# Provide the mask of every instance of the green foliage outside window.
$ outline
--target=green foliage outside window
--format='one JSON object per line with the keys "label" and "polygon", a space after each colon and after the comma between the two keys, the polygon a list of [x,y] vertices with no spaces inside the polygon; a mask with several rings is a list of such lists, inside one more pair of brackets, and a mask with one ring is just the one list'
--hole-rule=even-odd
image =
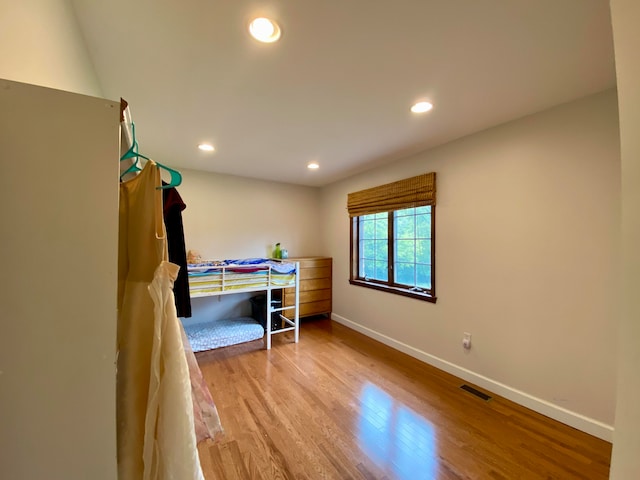
{"label": "green foliage outside window", "polygon": [[[425,290],[432,290],[432,206],[419,207],[362,216],[358,217],[358,254],[359,278],[387,283],[394,285]],[[391,258],[389,258],[389,248],[393,249]]]}

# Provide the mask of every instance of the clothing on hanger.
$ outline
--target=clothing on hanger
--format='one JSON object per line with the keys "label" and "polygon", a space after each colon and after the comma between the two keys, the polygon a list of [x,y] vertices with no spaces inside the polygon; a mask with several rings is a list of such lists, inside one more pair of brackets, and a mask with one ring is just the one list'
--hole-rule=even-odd
{"label": "clothing on hanger", "polygon": [[[129,173],[137,173],[141,171],[140,159],[144,159],[169,173],[170,175],[170,183],[167,184],[164,182],[156,188],[161,189],[165,189],[179,186],[182,181],[182,176],[180,172],[151,159],[146,156],[138,152],[138,143],[136,139],[135,128],[135,124],[131,121],[131,146],[120,158],[121,162],[131,159],[135,159],[128,168],[121,172],[120,179],[123,180]],[[122,100],[121,98],[121,109],[122,107]]]}
{"label": "clothing on hanger", "polygon": [[[174,187],[163,189],[163,207],[164,218],[167,236],[169,261],[181,267],[174,283],[174,291],[176,308],[178,317],[188,318],[192,316],[187,269],[187,260],[182,217],[182,211],[187,207],[177,190]],[[166,185],[164,181],[162,185]]]}
{"label": "clothing on hanger", "polygon": [[189,358],[194,353],[183,344],[183,327],[175,312],[172,287],[178,267],[168,262],[165,229],[163,223],[163,198],[157,187],[161,185],[160,171],[149,161],[137,176],[120,184],[120,212],[119,235],[117,363],[116,385],[118,476],[119,480],[158,480],[170,478],[194,480],[204,480],[198,457],[195,418],[196,400],[192,394],[193,384],[199,380],[190,376]]}

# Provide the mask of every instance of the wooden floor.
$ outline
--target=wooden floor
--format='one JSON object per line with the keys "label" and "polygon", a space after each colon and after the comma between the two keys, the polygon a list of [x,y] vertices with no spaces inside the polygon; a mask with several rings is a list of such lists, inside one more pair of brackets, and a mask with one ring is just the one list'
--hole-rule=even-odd
{"label": "wooden floor", "polygon": [[331,321],[303,321],[299,344],[292,343],[288,333],[275,336],[272,350],[266,351],[259,341],[198,354],[198,359],[217,405],[226,434],[218,443],[202,442],[199,449],[206,480],[242,479],[412,479],[608,479],[611,444],[544,417],[500,397],[485,401],[459,388],[464,382]]}

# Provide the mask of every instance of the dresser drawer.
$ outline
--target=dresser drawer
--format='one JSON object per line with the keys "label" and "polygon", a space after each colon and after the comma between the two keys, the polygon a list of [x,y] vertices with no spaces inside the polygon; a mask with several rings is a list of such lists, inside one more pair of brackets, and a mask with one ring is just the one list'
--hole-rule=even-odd
{"label": "dresser drawer", "polygon": [[[325,300],[331,300],[332,292],[330,288],[328,289],[316,290],[312,290],[300,292],[299,296],[299,300],[300,304],[305,303],[318,301]],[[295,294],[293,291],[290,293],[285,292],[284,305],[286,306],[293,305],[295,301]]]}
{"label": "dresser drawer", "polygon": [[[312,302],[306,303],[300,303],[299,308],[299,317],[304,317],[306,316],[323,314],[331,312],[331,300],[323,300],[321,301]],[[286,310],[281,313],[288,318],[293,318],[294,314],[294,310]]]}
{"label": "dresser drawer", "polygon": [[315,258],[311,257],[309,258],[297,258],[299,259],[293,258],[288,261],[298,261],[301,269],[311,268],[316,267],[331,267],[332,263],[332,258]]}
{"label": "dresser drawer", "polygon": [[[301,280],[299,283],[300,292],[312,290],[329,289],[332,287],[332,282],[331,278],[320,278],[322,279]],[[293,288],[285,288],[285,295],[290,293],[294,293],[295,289]]]}
{"label": "dresser drawer", "polygon": [[313,302],[302,304],[300,304],[300,316],[305,316],[317,314],[327,313],[331,311],[331,300],[325,300],[321,301]]}
{"label": "dresser drawer", "polygon": [[326,266],[328,267],[323,267],[303,268],[300,269],[300,279],[303,280],[308,279],[327,278],[331,278],[331,266]]}

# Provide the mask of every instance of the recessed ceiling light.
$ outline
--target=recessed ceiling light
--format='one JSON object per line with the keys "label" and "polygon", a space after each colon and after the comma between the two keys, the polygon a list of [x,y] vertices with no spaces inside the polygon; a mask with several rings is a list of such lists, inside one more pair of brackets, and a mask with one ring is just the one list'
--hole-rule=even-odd
{"label": "recessed ceiling light", "polygon": [[203,143],[198,145],[198,148],[203,151],[210,152],[214,151],[215,150],[213,146],[209,144]]}
{"label": "recessed ceiling light", "polygon": [[271,43],[276,41],[280,38],[281,34],[280,28],[276,22],[267,18],[260,17],[253,20],[249,25],[250,34],[257,40],[264,43]]}
{"label": "recessed ceiling light", "polygon": [[411,111],[415,113],[422,113],[430,111],[433,107],[433,106],[430,102],[424,101],[422,101],[415,104],[411,107]]}
{"label": "recessed ceiling light", "polygon": [[310,169],[314,170],[319,168],[319,164],[315,162],[312,162],[307,165],[308,170],[309,169]]}

